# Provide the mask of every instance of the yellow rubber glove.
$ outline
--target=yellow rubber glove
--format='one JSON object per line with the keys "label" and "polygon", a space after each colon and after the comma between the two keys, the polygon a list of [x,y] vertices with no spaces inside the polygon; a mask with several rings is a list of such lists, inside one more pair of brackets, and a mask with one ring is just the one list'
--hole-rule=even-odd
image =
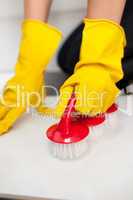
{"label": "yellow rubber glove", "polygon": [[74,74],[65,82],[61,88],[60,93],[59,102],[56,108],[53,110],[46,108],[40,108],[39,112],[43,112],[49,114],[53,113],[57,117],[61,115],[64,110],[71,95],[74,88],[77,101],[75,106],[76,110],[83,114],[95,115],[99,113],[105,112],[114,102],[119,92],[118,88],[116,86],[116,82],[118,82],[123,76],[122,66],[121,61],[123,57],[124,52],[124,48],[126,44],[125,34],[121,26],[112,21],[108,20],[94,20],[84,19],[85,26],[83,31],[81,48],[80,55],[80,59],[75,68]]}
{"label": "yellow rubber glove", "polygon": [[49,25],[37,20],[25,20],[22,25],[22,37],[18,59],[15,68],[15,75],[7,83],[4,90],[0,105],[0,136],[9,130],[20,116],[31,106],[38,107],[41,103],[41,93],[43,90],[44,73],[49,62],[54,53],[58,46],[61,39],[61,33],[55,28]]}

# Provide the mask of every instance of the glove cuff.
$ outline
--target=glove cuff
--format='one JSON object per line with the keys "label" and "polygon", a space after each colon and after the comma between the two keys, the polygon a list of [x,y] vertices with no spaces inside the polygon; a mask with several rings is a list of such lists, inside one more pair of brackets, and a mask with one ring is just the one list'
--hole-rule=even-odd
{"label": "glove cuff", "polygon": [[121,34],[123,41],[123,46],[126,47],[127,43],[125,32],[122,26],[115,22],[115,21],[107,19],[92,19],[84,18],[83,21],[86,26],[88,24],[90,27],[92,23],[92,25],[95,23],[99,23],[100,24],[101,22],[102,26],[104,23],[106,26],[110,26],[110,29],[112,25],[112,29],[116,29],[117,32],[118,30],[119,28],[119,30],[121,33]]}
{"label": "glove cuff", "polygon": [[22,29],[27,29],[25,28],[31,29],[29,28],[35,27],[41,30],[42,28],[42,31],[50,31],[62,38],[62,32],[57,28],[47,23],[40,21],[42,20],[32,19],[25,19],[24,21],[23,19],[22,25]]}

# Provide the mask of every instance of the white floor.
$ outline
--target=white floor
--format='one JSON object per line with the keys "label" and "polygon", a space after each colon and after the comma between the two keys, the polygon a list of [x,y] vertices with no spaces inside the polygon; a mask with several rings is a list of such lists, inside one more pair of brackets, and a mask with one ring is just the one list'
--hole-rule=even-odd
{"label": "white floor", "polygon": [[[53,124],[57,120],[45,118],[36,114],[26,114],[15,126],[10,132],[10,133],[0,138],[0,193],[9,194],[24,195],[60,199],[83,200],[127,200],[133,200],[133,175],[132,171],[133,167],[133,158],[132,154],[133,150],[133,129],[132,127],[133,117],[127,115],[120,111],[117,114],[117,121],[116,116],[112,116],[110,126],[104,127],[103,133],[97,130],[89,138],[89,151],[87,155],[81,159],[76,161],[61,161],[52,157],[48,150],[47,141],[45,134],[48,127]],[[121,97],[120,101],[121,109],[127,101],[126,97]],[[130,102],[133,97],[130,95]]]}

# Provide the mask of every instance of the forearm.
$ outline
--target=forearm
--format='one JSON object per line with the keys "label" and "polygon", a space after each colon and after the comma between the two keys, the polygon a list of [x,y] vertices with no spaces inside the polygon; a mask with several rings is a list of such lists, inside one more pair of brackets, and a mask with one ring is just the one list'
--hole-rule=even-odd
{"label": "forearm", "polygon": [[123,13],[126,1],[127,0],[88,0],[88,4],[87,15],[88,18],[96,19],[100,19],[99,18],[112,20],[118,23],[122,22],[121,21],[121,20]]}
{"label": "forearm", "polygon": [[52,0],[24,0],[24,18],[27,19],[37,19],[42,21],[47,22],[49,14],[50,8],[51,8]]}

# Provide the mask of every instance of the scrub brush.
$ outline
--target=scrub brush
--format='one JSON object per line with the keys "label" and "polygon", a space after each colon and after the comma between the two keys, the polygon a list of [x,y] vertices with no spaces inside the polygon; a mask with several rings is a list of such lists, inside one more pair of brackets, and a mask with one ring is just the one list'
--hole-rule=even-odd
{"label": "scrub brush", "polygon": [[73,93],[71,98],[70,99],[63,115],[59,123],[54,125],[47,130],[47,137],[49,140],[50,150],[54,157],[56,157],[60,159],[75,159],[80,157],[85,154],[88,150],[88,140],[89,130],[87,126],[79,120],[75,120],[75,107],[76,99],[74,93]]}

